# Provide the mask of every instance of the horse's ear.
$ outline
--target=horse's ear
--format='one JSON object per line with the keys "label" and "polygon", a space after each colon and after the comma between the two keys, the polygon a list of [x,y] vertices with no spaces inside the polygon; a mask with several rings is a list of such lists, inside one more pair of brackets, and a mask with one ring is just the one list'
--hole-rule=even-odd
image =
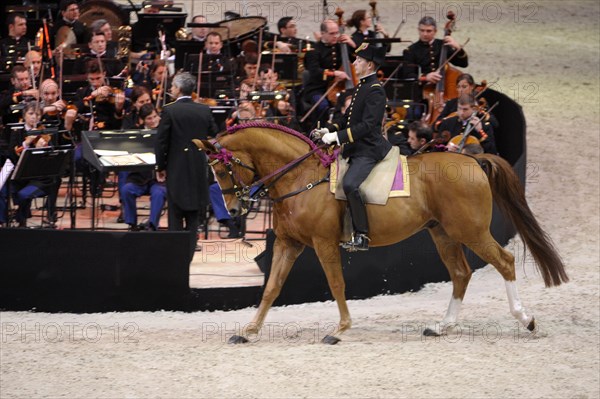
{"label": "horse's ear", "polygon": [[192,141],[194,142],[199,149],[204,151],[209,154],[212,153],[216,153],[218,152],[214,145],[208,140],[193,139]]}

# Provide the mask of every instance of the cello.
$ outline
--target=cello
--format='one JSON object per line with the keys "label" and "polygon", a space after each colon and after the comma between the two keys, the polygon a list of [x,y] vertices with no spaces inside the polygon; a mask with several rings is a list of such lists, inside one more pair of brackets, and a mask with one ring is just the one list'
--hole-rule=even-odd
{"label": "cello", "polygon": [[[447,100],[457,97],[458,93],[456,87],[456,81],[461,72],[448,64],[448,45],[443,45],[441,50],[439,62],[439,72],[442,78],[434,85],[426,85],[423,89],[423,96],[428,102],[428,107],[429,111],[427,116],[427,120],[430,124],[434,122],[442,111]],[[456,14],[452,11],[448,11],[447,15],[448,21],[445,25],[444,30],[444,37],[450,36],[455,25]]]}

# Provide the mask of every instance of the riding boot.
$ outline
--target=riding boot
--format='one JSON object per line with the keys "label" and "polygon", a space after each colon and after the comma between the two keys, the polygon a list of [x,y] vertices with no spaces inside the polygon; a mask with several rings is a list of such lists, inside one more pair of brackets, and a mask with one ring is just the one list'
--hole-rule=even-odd
{"label": "riding boot", "polygon": [[351,240],[343,244],[341,246],[349,251],[364,251],[368,250],[368,241],[370,240],[367,235],[368,231],[368,220],[365,206],[360,195],[359,190],[356,190],[347,195],[347,198],[352,220],[354,231]]}

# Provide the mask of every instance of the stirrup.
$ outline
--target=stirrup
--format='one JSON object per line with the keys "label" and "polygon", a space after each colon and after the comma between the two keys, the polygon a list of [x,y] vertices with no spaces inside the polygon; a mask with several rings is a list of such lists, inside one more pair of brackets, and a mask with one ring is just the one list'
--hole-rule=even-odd
{"label": "stirrup", "polygon": [[368,242],[369,244],[370,238],[366,234],[362,233],[358,233],[354,232],[350,240],[346,242],[341,244],[342,248],[346,249],[348,252],[365,251],[369,249]]}

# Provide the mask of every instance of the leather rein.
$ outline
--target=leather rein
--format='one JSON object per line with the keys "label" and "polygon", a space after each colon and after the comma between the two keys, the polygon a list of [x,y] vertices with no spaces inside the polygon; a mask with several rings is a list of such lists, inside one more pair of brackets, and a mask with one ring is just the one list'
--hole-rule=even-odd
{"label": "leather rein", "polygon": [[[257,171],[253,167],[246,164],[240,159],[236,157],[228,150],[215,140],[212,143],[218,151],[216,154],[209,154],[210,164],[211,167],[220,162],[226,167],[229,176],[232,184],[232,188],[222,189],[222,194],[234,194],[241,204],[241,214],[244,215],[249,211],[249,204],[267,196],[271,187],[280,179],[315,153],[330,145],[323,144],[315,148],[298,158],[286,164],[262,178],[256,180]],[[330,171],[324,177],[315,181],[311,182],[300,188],[284,195],[271,199],[275,202],[279,202],[309,190],[322,183],[330,180]],[[254,175],[253,182],[249,185],[244,182],[239,175],[233,168],[234,164],[246,169],[252,171]],[[273,179],[270,183],[266,184],[269,179]],[[259,188],[253,192],[253,188]]]}

